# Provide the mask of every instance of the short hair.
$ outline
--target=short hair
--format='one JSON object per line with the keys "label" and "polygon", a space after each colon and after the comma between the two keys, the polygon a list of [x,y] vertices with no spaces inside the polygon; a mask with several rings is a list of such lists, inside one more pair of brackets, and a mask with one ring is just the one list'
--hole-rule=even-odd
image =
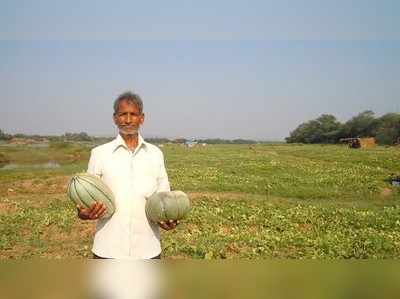
{"label": "short hair", "polygon": [[118,111],[120,102],[122,101],[126,101],[136,105],[139,109],[140,114],[144,113],[143,112],[143,103],[139,95],[129,91],[127,91],[118,96],[118,97],[114,102],[114,107],[113,105],[114,110],[114,114],[116,114]]}

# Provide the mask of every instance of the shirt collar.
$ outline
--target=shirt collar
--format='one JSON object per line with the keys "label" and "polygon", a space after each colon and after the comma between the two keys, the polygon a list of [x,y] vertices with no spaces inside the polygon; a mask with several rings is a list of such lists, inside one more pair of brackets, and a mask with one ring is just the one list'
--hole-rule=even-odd
{"label": "shirt collar", "polygon": [[[113,143],[113,152],[115,152],[119,147],[123,147],[128,150],[128,148],[124,140],[119,133],[118,136],[114,139]],[[138,151],[142,146],[146,151],[147,149],[147,142],[145,142],[142,136],[138,132],[138,145],[135,151]]]}

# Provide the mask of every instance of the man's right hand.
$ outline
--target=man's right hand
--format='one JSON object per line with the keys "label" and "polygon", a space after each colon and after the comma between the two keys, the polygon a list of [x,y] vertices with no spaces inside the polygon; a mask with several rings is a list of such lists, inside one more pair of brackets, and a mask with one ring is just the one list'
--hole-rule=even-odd
{"label": "man's right hand", "polygon": [[92,207],[86,208],[80,205],[77,205],[78,215],[79,218],[83,220],[96,220],[102,217],[106,212],[106,208],[104,204],[97,202],[90,206]]}

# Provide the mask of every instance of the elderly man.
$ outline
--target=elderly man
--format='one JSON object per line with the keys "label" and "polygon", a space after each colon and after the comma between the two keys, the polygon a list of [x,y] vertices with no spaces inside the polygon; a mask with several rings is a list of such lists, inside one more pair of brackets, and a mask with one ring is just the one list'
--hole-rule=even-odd
{"label": "elderly man", "polygon": [[145,213],[146,198],[155,192],[170,191],[170,187],[164,164],[164,158],[162,152],[155,146],[144,141],[139,132],[139,128],[144,122],[143,105],[142,101],[138,95],[130,92],[126,92],[118,97],[114,103],[114,122],[119,130],[119,135],[112,141],[94,148],[91,153],[88,168],[88,173],[98,176],[108,185],[113,192],[115,197],[116,210],[112,217],[107,219],[101,219],[106,210],[103,204],[97,203],[88,209],[77,205],[79,219],[85,220],[98,220],[92,250],[95,258],[142,259],[149,259],[160,258],[161,251],[159,226],[166,230],[174,229],[178,223],[173,221],[166,223],[154,223],[148,220]]}

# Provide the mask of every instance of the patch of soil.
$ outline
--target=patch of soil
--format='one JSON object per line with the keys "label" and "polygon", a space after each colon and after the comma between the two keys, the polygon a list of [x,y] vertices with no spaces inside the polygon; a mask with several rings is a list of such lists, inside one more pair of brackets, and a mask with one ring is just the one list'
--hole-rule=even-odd
{"label": "patch of soil", "polygon": [[7,188],[6,195],[8,196],[12,196],[17,194],[16,190],[12,188]]}
{"label": "patch of soil", "polygon": [[226,251],[230,254],[236,254],[240,252],[240,248],[238,247],[236,243],[231,243],[226,246]]}
{"label": "patch of soil", "polygon": [[218,232],[219,235],[223,235],[224,236],[233,234],[232,233],[232,228],[230,227],[223,226],[222,228],[221,226]]}
{"label": "patch of soil", "polygon": [[91,244],[95,231],[95,222],[85,222],[77,220],[76,224],[72,228],[69,232],[63,231],[55,225],[50,226],[44,230],[42,232],[40,239],[44,241],[50,245],[51,251],[47,251],[44,253],[44,257],[49,258],[57,258],[86,257],[90,256],[90,246],[83,246],[82,244],[89,240]]}
{"label": "patch of soil", "polygon": [[14,195],[18,193],[21,194],[53,194],[66,193],[69,180],[69,176],[62,176],[60,177],[56,177],[49,179],[39,181],[38,179],[31,179],[14,182],[8,186],[8,190],[12,189],[12,192],[8,191],[7,195]]}
{"label": "patch of soil", "polygon": [[9,161],[5,156],[4,154],[0,153],[0,165],[9,163]]}
{"label": "patch of soil", "polygon": [[[84,245],[85,241],[90,240],[91,243],[95,230],[95,222],[84,222],[77,219],[76,223],[69,232],[63,230],[55,225],[51,225],[43,228],[40,234],[40,239],[46,244],[48,249],[47,249],[39,255],[42,257],[55,259],[77,257],[82,258],[90,256],[90,246]],[[12,248],[0,251],[0,259],[20,258],[30,251],[35,251],[35,248],[32,248],[24,244],[15,244]],[[22,228],[20,232],[21,236],[30,236],[32,232],[27,228]]]}
{"label": "patch of soil", "polygon": [[393,191],[392,189],[388,188],[384,188],[381,193],[380,195],[383,197],[388,197],[392,195]]}
{"label": "patch of soil", "polygon": [[311,224],[307,223],[302,223],[304,224],[299,224],[298,228],[299,230],[304,232],[312,230],[313,226]]}
{"label": "patch of soil", "polygon": [[11,202],[0,202],[0,215],[12,214],[16,212],[17,210],[17,208],[15,204]]}
{"label": "patch of soil", "polygon": [[92,238],[95,232],[95,222],[89,221],[85,222],[78,219],[69,232],[64,231],[59,228],[55,225],[51,225],[44,230],[43,230],[41,235],[41,239],[48,241],[53,241],[57,242],[70,244],[75,243],[79,243],[83,240],[87,239]]}
{"label": "patch of soil", "polygon": [[21,244],[17,244],[10,248],[11,249],[0,250],[0,259],[21,259],[21,256],[25,255],[23,254],[29,251],[29,247],[26,246]]}

